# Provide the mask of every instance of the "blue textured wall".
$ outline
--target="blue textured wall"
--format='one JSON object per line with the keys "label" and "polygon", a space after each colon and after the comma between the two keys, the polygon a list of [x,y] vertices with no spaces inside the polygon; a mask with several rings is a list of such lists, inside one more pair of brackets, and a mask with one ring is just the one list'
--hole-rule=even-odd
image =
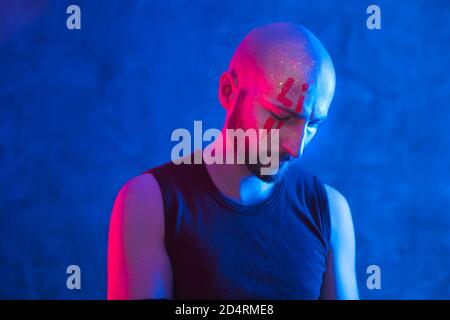
{"label": "blue textured wall", "polygon": [[[450,1],[376,1],[382,12],[382,30],[370,31],[365,26],[368,1],[210,1],[27,1],[0,0],[0,298],[104,298],[106,289],[106,254],[108,222],[114,196],[124,181],[146,169],[169,160],[171,147],[170,134],[174,128],[192,126],[195,119],[202,119],[205,127],[221,127],[224,114],[216,98],[218,78],[242,37],[253,27],[274,21],[291,21],[305,25],[322,40],[333,58],[337,72],[337,90],[328,121],[306,152],[303,165],[347,196],[353,212],[357,243],[357,273],[362,298],[450,298],[450,136],[448,132],[450,120],[450,81],[449,77]],[[82,30],[70,31],[65,26],[66,6],[79,3],[82,13]],[[380,265],[382,273],[382,290],[371,291],[366,288],[366,267],[371,264]],[[82,271],[82,290],[69,291],[66,287],[66,266],[79,264]]]}

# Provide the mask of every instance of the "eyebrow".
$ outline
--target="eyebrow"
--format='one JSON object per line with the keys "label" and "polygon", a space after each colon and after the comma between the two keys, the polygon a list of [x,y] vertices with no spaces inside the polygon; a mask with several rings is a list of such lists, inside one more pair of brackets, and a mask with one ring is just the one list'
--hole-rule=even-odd
{"label": "eyebrow", "polygon": [[[264,106],[269,106],[274,109],[281,109],[282,111],[287,113],[293,117],[298,118],[306,118],[304,114],[305,113],[298,113],[293,110],[293,109],[283,106],[279,104],[273,103],[269,101],[263,100],[261,100]],[[327,116],[321,116],[309,121],[320,122],[326,120]]]}

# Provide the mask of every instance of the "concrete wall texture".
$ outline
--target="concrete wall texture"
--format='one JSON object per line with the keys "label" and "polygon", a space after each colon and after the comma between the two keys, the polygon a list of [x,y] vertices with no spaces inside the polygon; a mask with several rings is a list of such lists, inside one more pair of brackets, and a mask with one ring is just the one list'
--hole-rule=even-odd
{"label": "concrete wall texture", "polygon": [[[103,299],[106,295],[106,254],[109,217],[115,195],[125,181],[146,169],[170,160],[170,132],[179,127],[192,128],[194,120],[203,120],[204,127],[220,128],[225,114],[217,100],[218,79],[240,40],[254,27],[272,22],[288,21],[304,25],[323,42],[333,59],[337,74],[337,87],[329,118],[305,153],[302,165],[345,194],[352,210],[356,233],[358,282],[362,299],[413,299],[450,298],[450,110],[449,46],[450,40],[450,1],[444,1],[272,1],[171,0],[167,1],[55,1],[39,0],[28,2],[0,0],[0,298],[51,299]],[[82,290],[68,290],[66,286],[66,267],[73,263],[82,269]],[[69,31],[66,27],[66,7],[71,4],[80,5],[82,29]],[[368,30],[366,7],[375,3],[381,8],[382,30]],[[381,266],[382,290],[367,290],[367,266]]]}

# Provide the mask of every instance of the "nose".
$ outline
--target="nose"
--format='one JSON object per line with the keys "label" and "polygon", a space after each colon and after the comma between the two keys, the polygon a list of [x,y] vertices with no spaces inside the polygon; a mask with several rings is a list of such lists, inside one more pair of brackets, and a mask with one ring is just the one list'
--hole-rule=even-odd
{"label": "nose", "polygon": [[[306,123],[304,122],[299,129],[290,131],[285,133],[283,137],[282,136],[281,152],[285,152],[289,154],[293,158],[298,158],[302,156],[304,145],[305,132],[306,128]],[[300,130],[300,134],[298,133]]]}

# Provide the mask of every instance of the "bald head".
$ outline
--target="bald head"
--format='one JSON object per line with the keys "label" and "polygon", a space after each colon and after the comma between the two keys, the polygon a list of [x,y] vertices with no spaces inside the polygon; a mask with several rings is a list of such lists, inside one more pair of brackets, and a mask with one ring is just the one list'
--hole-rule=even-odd
{"label": "bald head", "polygon": [[[303,27],[288,23],[276,23],[253,29],[240,43],[231,60],[228,70],[223,73],[220,79],[219,92],[219,99],[222,105],[228,111],[224,128],[279,130],[279,149],[280,159],[286,163],[290,163],[290,159],[299,158],[302,154],[304,149],[314,136],[320,123],[327,117],[329,107],[333,98],[335,85],[335,73],[331,58],[321,43],[313,34]],[[251,172],[256,173],[262,167],[259,163],[256,167],[248,166]],[[254,146],[250,145],[246,151],[251,154],[257,152]]]}
{"label": "bald head", "polygon": [[304,27],[290,23],[274,23],[254,29],[241,41],[230,62],[229,69],[236,75],[239,85],[249,90],[256,90],[268,95],[281,90],[287,79],[292,78],[295,82],[290,89],[290,95],[296,95],[301,94],[302,84],[306,83],[309,87],[313,88],[309,97],[310,103],[320,103],[322,107],[328,108],[334,94],[335,80],[335,73],[331,58],[319,40]]}

